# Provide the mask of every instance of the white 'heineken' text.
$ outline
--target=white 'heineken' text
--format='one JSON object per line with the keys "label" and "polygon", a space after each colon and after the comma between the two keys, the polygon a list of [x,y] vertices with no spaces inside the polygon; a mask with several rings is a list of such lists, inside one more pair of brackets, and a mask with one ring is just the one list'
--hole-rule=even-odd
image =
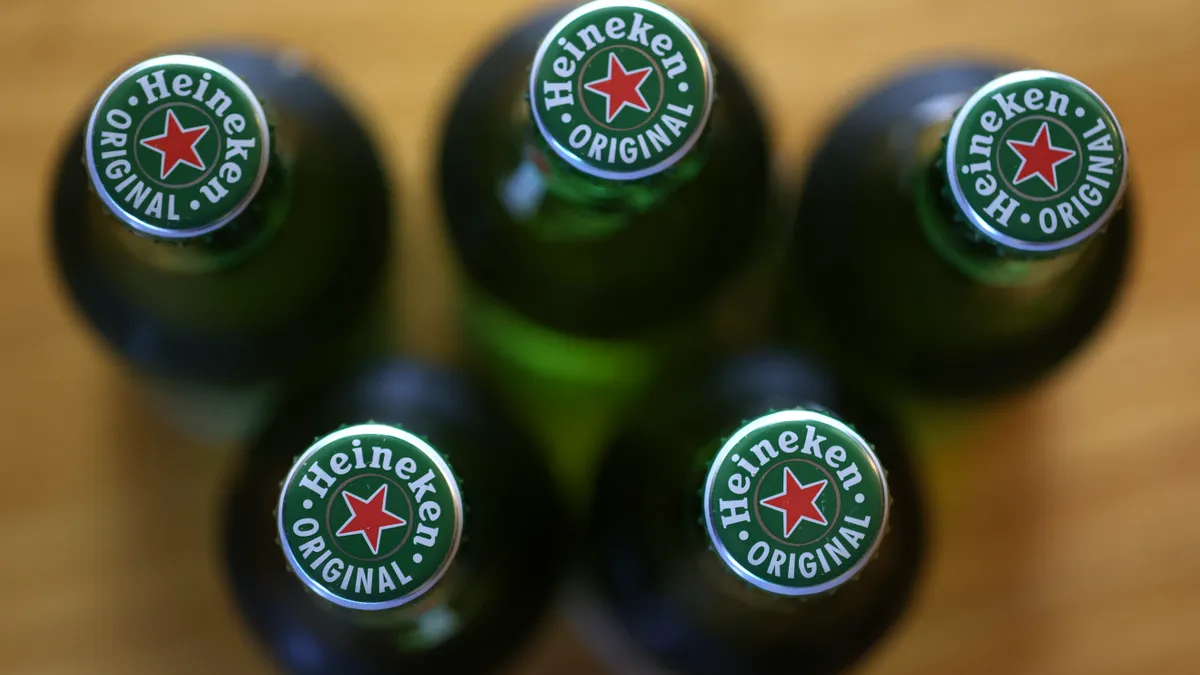
{"label": "white 'heineken' text", "polygon": [[[574,40],[563,34],[556,42],[566,53],[554,59],[550,69],[561,81],[548,78],[541,82],[542,107],[548,114],[557,107],[576,105],[575,76],[580,65],[589,53],[609,41],[621,40],[623,44],[636,44],[649,49],[643,53],[656,57],[667,80],[674,80],[689,69],[682,51],[677,48],[671,35],[654,31],[654,25],[648,22],[642,13],[634,12],[632,22],[616,17],[588,25],[576,31]],[[627,165],[658,156],[687,140],[689,127],[693,123],[694,105],[682,106],[668,103],[663,111],[658,111],[656,123],[633,136],[615,137],[582,121],[578,122],[569,133],[567,143],[577,155],[610,165],[621,163]]]}
{"label": "white 'heineken' text", "polygon": [[[824,461],[826,465],[835,470],[843,491],[847,490],[862,481],[861,473],[856,461],[844,466],[848,452],[842,447],[837,445],[827,448],[820,447],[827,437],[818,435],[814,426],[806,425],[806,436],[802,446],[798,434],[790,430],[782,432],[778,438],[778,450],[768,438],[749,448],[756,462],[750,461],[750,456],[730,455],[729,460],[749,475],[738,472],[729,476],[727,486],[734,495],[745,495],[752,485],[750,480],[771,460],[780,456],[780,452],[787,454],[799,452]],[[749,520],[748,499],[744,498],[736,500],[720,500],[719,508],[723,511],[729,509],[732,515],[722,517],[722,526],[726,528],[730,524]]]}
{"label": "white 'heineken' text", "polygon": [[[1030,87],[1023,92],[997,93],[990,98],[995,107],[983,111],[978,123],[985,133],[973,133],[969,140],[968,155],[959,171],[966,176],[976,176],[973,181],[963,178],[964,189],[969,185],[979,197],[992,198],[982,212],[1006,229],[1015,213],[1021,212],[1020,219],[1023,224],[1029,222],[1031,215],[1024,212],[1025,203],[1002,188],[993,168],[993,150],[996,146],[996,140],[1008,122],[1030,111],[1035,111],[1065,119],[1084,117],[1085,109],[1073,103],[1067,94]],[[1086,164],[1083,168],[1083,179],[1070,197],[1037,209],[1036,216],[1040,229],[1047,234],[1055,233],[1060,226],[1069,230],[1091,216],[1104,200],[1105,194],[1113,189],[1117,149],[1108,122],[1097,117],[1095,123],[1083,133],[1081,143],[1086,143]]]}
{"label": "white 'heineken' text", "polygon": [[[193,101],[199,102],[219,119],[225,138],[224,158],[214,175],[198,190],[213,205],[230,193],[227,187],[243,179],[243,165],[249,158],[248,151],[256,146],[257,138],[237,137],[247,129],[247,121],[241,113],[226,114],[233,99],[219,87],[208,93],[212,73],[204,73],[198,83],[189,75],[181,73],[172,78],[169,88],[162,69],[136,79],[144,96],[137,104],[152,105],[161,100],[183,103]],[[112,190],[113,199],[120,198],[129,210],[150,217],[172,221],[180,220],[175,193],[165,193],[146,183],[135,173],[128,157],[134,150],[129,141],[134,118],[127,111],[119,107],[108,108],[101,121],[98,159],[106,163],[96,168],[110,180],[119,181]],[[199,202],[193,200],[188,206],[193,209],[199,208]]]}
{"label": "white 'heineken' text", "polygon": [[[369,460],[365,448],[356,445],[349,454],[340,452],[330,456],[327,469],[315,460],[297,483],[320,499],[325,499],[336,480],[335,476],[343,476],[354,470],[376,469],[393,474],[406,485],[414,503],[417,521],[411,542],[415,545],[431,549],[437,544],[440,528],[435,526],[443,515],[441,504],[429,498],[437,494],[434,470],[428,469],[418,477],[418,463],[408,455],[394,459],[392,449],[375,445],[370,449]],[[292,533],[303,540],[297,548],[301,557],[296,563],[307,565],[330,586],[370,596],[389,593],[410,584],[413,579],[396,560],[381,565],[357,567],[334,554],[323,536],[319,534],[320,524],[315,518],[301,518],[292,525]]]}

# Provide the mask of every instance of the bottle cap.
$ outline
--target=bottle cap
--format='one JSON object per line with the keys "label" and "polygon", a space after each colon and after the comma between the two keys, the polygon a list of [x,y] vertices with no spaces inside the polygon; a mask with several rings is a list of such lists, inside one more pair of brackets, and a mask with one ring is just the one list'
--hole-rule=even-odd
{"label": "bottle cap", "polygon": [[881,541],[890,508],[886,477],[870,445],[849,426],[825,413],[808,410],[786,410],[766,414],[744,424],[722,445],[709,469],[704,490],[705,525],[713,547],[727,567],[752,586],[780,596],[806,596],[826,592],[848,582],[868,563]]}
{"label": "bottle cap", "polygon": [[423,595],[440,580],[454,560],[461,539],[463,511],[459,485],[445,459],[424,440],[402,429],[382,424],[361,424],[347,427],[320,438],[297,459],[283,485],[278,506],[279,541],[294,572],[313,592],[336,605],[359,610],[382,610],[404,605]]}
{"label": "bottle cap", "polygon": [[571,11],[548,32],[535,55],[530,76],[530,108],[539,133],[557,156],[582,173],[605,180],[634,180],[656,175],[672,167],[694,147],[706,126],[714,97],[713,69],[710,57],[700,38],[684,20],[661,6],[641,0],[596,0]]}
{"label": "bottle cap", "polygon": [[118,76],[99,97],[86,127],[85,159],[95,191],[114,215],[139,233],[178,241],[212,233],[237,217],[251,202],[265,178],[270,154],[270,137],[265,114],[255,95],[237,75],[216,62],[190,55],[166,55],[143,61]]}
{"label": "bottle cap", "polygon": [[1053,253],[1081,243],[1101,230],[1119,207],[1126,184],[1126,150],[1124,137],[1114,114],[1096,92],[1077,80],[1055,72],[1033,70],[1013,72],[991,81],[974,94],[956,114],[946,141],[944,162],[950,195],[959,214],[979,235],[1010,251],[1028,253]]}

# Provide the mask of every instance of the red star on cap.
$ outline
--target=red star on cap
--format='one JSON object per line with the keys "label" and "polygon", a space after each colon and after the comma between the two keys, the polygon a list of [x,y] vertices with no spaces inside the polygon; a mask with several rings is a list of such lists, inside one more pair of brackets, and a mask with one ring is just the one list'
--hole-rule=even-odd
{"label": "red star on cap", "polygon": [[1053,191],[1057,191],[1057,181],[1056,166],[1077,155],[1077,151],[1053,146],[1050,139],[1048,122],[1043,121],[1032,142],[1008,140],[1007,145],[1021,157],[1021,163],[1013,182],[1014,186],[1037,176]]}
{"label": "red star on cap", "polygon": [[348,490],[341,493],[352,514],[335,534],[340,537],[361,534],[374,555],[378,553],[382,530],[407,525],[405,520],[386,510],[386,503],[388,486],[385,482],[368,499],[364,500],[352,494]]}
{"label": "red star on cap", "polygon": [[606,123],[610,123],[625,106],[649,113],[650,107],[640,91],[641,86],[651,73],[651,66],[631,71],[626,70],[615,52],[609,52],[608,73],[606,77],[584,84],[585,89],[605,97],[607,105]]}
{"label": "red star on cap", "polygon": [[197,144],[206,134],[209,128],[206,124],[186,129],[182,128],[173,110],[168,110],[164,130],[161,135],[143,139],[139,142],[144,146],[159,153],[162,160],[160,174],[160,179],[165,180],[174,170],[181,163],[203,171],[205,166],[195,149]]}
{"label": "red star on cap", "polygon": [[800,522],[805,520],[820,525],[828,525],[826,519],[816,504],[817,499],[829,483],[826,479],[802,486],[789,467],[784,467],[783,489],[780,493],[760,500],[760,504],[783,514],[785,537],[790,537]]}

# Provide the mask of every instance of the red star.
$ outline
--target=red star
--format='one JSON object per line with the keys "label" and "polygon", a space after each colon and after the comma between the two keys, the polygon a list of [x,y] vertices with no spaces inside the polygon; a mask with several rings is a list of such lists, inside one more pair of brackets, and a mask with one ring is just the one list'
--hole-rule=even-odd
{"label": "red star", "polygon": [[1021,157],[1021,164],[1013,181],[1014,186],[1037,175],[1052,191],[1058,191],[1056,169],[1057,165],[1075,156],[1077,151],[1056,147],[1051,144],[1048,122],[1043,121],[1032,142],[1027,142],[1012,140],[1007,141],[1008,146]]}
{"label": "red star", "polygon": [[784,537],[790,537],[801,521],[807,520],[819,525],[827,525],[826,519],[816,504],[817,499],[828,484],[828,480],[822,480],[806,485],[801,485],[789,467],[784,467],[783,491],[775,495],[760,500],[760,504],[783,514],[785,532]]}
{"label": "red star", "polygon": [[379,487],[368,499],[364,500],[344,490],[342,494],[352,514],[336,533],[338,537],[361,534],[374,555],[378,553],[382,530],[406,525],[407,521],[386,510],[386,501],[388,484]]}
{"label": "red star", "polygon": [[607,104],[606,123],[610,123],[625,106],[649,113],[650,107],[640,91],[641,86],[651,73],[653,67],[649,66],[632,71],[627,71],[614,51],[609,53],[608,72],[606,77],[584,84],[584,88],[605,97]]}
{"label": "red star", "polygon": [[180,163],[184,164],[203,171],[205,166],[195,149],[197,144],[206,134],[209,129],[208,125],[203,125],[186,129],[182,128],[173,110],[168,110],[164,130],[161,135],[142,139],[141,144],[159,153],[162,159],[160,179],[165,180]]}

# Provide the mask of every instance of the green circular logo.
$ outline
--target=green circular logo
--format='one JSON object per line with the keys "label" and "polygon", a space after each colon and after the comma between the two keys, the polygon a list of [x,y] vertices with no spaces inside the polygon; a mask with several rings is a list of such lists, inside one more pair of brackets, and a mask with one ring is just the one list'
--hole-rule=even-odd
{"label": "green circular logo", "polygon": [[1077,244],[1100,230],[1119,206],[1126,184],[1125,141],[1116,117],[1097,93],[1073,78],[1047,71],[1019,71],[994,80],[973,95],[955,116],[947,141],[945,158],[948,182],[957,207],[979,232],[1002,246],[1024,252],[1051,252]]}
{"label": "green circular logo", "polygon": [[278,508],[279,537],[286,556],[296,574],[312,590],[333,603],[355,609],[378,610],[401,606],[422,595],[442,577],[454,559],[461,538],[463,510],[458,483],[445,461],[429,444],[404,430],[387,425],[363,424],[348,427],[321,438],[300,456],[284,482]]}
{"label": "green circular logo", "polygon": [[587,174],[608,180],[632,180],[658,174],[676,163],[695,145],[706,125],[713,99],[713,72],[709,56],[697,34],[678,16],[655,4],[638,0],[600,0],[581,6],[565,16],[545,37],[534,59],[530,81],[531,110],[538,129],[552,150],[570,165]]}
{"label": "green circular logo", "polygon": [[86,163],[96,192],[114,215],[138,231],[165,238],[188,238],[210,233],[231,221],[245,209],[259,189],[267,170],[270,138],[263,108],[245,83],[232,72],[217,63],[196,56],[170,55],[141,62],[117,77],[103,93],[93,110],[86,129]]}
{"label": "green circular logo", "polygon": [[823,413],[805,410],[790,410],[766,414],[744,425],[721,447],[708,472],[704,493],[705,521],[710,540],[724,563],[744,580],[768,592],[790,596],[812,595],[835,588],[853,577],[867,563],[880,543],[887,518],[889,501],[886,480],[877,458],[866,441],[847,425]]}

